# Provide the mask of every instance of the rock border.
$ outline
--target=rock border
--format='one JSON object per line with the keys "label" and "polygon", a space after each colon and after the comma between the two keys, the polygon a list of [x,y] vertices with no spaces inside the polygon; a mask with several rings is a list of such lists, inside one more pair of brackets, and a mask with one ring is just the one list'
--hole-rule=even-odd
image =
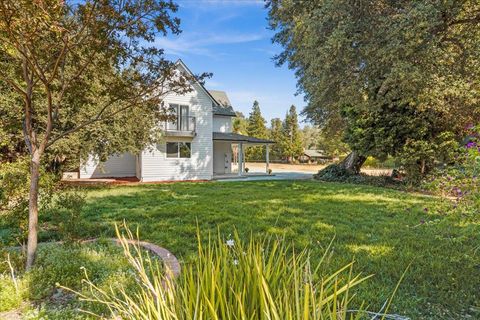
{"label": "rock border", "polygon": [[[147,250],[160,258],[164,263],[168,270],[167,275],[171,274],[174,278],[178,277],[181,273],[181,267],[179,262],[177,258],[168,250],[164,248],[149,242],[129,239],[125,239],[127,243],[133,245],[137,245]],[[119,246],[121,245],[121,241],[116,238],[105,238]],[[103,239],[96,238],[94,239],[82,241],[82,243],[89,243],[98,241]]]}
{"label": "rock border", "polygon": [[[129,239],[125,239],[127,243],[133,245],[137,245],[147,250],[152,253],[158,257],[163,261],[169,272],[174,278],[178,277],[181,273],[181,266],[177,258],[168,250],[164,248],[149,242]],[[86,243],[91,243],[96,242],[102,240],[106,240],[114,243],[119,246],[121,245],[121,241],[116,238],[94,238],[81,241],[79,242],[83,244]],[[39,245],[44,244],[63,244],[63,241],[53,241],[51,242],[42,242],[38,243]],[[7,249],[18,249],[22,250],[22,246],[16,246],[12,247],[7,247]],[[169,274],[166,275],[169,276]]]}

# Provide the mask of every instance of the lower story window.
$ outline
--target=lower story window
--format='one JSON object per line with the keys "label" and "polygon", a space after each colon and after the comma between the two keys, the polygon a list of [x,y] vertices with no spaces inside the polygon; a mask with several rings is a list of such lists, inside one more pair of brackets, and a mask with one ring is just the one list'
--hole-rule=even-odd
{"label": "lower story window", "polygon": [[191,156],[191,143],[187,142],[167,142],[166,145],[167,154],[167,158],[190,158]]}

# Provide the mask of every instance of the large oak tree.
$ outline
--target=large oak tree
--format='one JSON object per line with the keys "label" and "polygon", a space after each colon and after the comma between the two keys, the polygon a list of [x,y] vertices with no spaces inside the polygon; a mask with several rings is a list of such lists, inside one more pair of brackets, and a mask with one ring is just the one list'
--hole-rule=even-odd
{"label": "large oak tree", "polygon": [[[271,27],[277,31],[273,40],[283,46],[284,51],[275,58],[278,64],[286,64],[295,71],[298,81],[298,88],[305,93],[308,105],[304,111],[308,118],[328,132],[344,131],[348,124],[347,139],[353,152],[342,164],[348,169],[358,172],[366,156],[376,154],[393,154],[403,150],[406,143],[416,143],[415,138],[427,142],[439,132],[450,132],[456,135],[466,123],[478,121],[480,97],[480,3],[475,0],[441,1],[417,1],[363,0],[359,1],[337,0],[298,1],[290,0],[272,0],[268,2]],[[421,126],[415,126],[416,121],[429,117],[433,120]],[[397,119],[392,122],[386,121],[389,117],[381,112],[392,112]],[[419,131],[426,128],[435,128],[426,134]],[[360,138],[362,143],[354,143]]]}
{"label": "large oak tree", "polygon": [[[192,77],[178,72],[173,62],[166,60],[161,49],[155,48],[154,43],[156,36],[165,36],[168,32],[179,33],[179,20],[171,16],[177,9],[176,4],[166,0],[90,0],[78,1],[48,0],[0,0],[0,87],[8,92],[10,103],[2,103],[0,113],[10,116],[10,132],[23,131],[24,146],[30,160],[29,223],[27,250],[27,270],[34,263],[37,244],[39,179],[42,165],[48,152],[67,153],[74,148],[76,155],[85,155],[91,152],[104,155],[116,152],[142,148],[155,137],[155,124],[166,117],[167,111],[162,105],[162,99],[166,93],[175,92],[181,94],[191,90]],[[16,148],[9,148],[12,153]]]}

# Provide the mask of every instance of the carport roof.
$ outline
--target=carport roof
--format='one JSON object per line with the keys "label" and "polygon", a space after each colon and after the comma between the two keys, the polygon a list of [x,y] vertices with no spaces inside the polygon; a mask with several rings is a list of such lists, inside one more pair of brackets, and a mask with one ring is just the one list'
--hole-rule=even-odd
{"label": "carport roof", "polygon": [[262,139],[243,135],[235,133],[234,133],[213,132],[213,140],[218,141],[240,142],[254,144],[274,144],[275,142],[271,140]]}

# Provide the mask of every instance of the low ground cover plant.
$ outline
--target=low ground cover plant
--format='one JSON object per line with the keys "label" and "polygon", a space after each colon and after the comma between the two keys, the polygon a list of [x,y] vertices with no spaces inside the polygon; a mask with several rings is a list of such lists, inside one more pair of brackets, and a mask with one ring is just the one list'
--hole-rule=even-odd
{"label": "low ground cover plant", "polygon": [[337,182],[357,184],[365,184],[374,186],[385,187],[389,187],[399,189],[405,189],[406,185],[403,181],[396,179],[390,175],[384,175],[376,176],[368,175],[363,173],[357,174],[353,174],[344,168],[343,168],[337,164],[331,164],[314,175],[314,179],[326,182]]}
{"label": "low ground cover plant", "polygon": [[[58,287],[58,285],[68,286],[80,291],[84,290],[83,280],[85,268],[89,270],[90,279],[100,287],[114,288],[121,285],[127,289],[133,281],[133,276],[132,270],[120,248],[107,241],[102,240],[96,243],[80,244],[60,244],[56,243],[42,244],[39,248],[37,261],[35,267],[27,273],[23,272],[25,256],[16,249],[5,249],[0,252],[0,312],[17,309],[28,319],[74,319],[70,315],[78,314],[78,307],[90,308],[99,313],[105,312],[99,306],[82,304],[70,293]],[[81,318],[88,318],[84,313]]]}

